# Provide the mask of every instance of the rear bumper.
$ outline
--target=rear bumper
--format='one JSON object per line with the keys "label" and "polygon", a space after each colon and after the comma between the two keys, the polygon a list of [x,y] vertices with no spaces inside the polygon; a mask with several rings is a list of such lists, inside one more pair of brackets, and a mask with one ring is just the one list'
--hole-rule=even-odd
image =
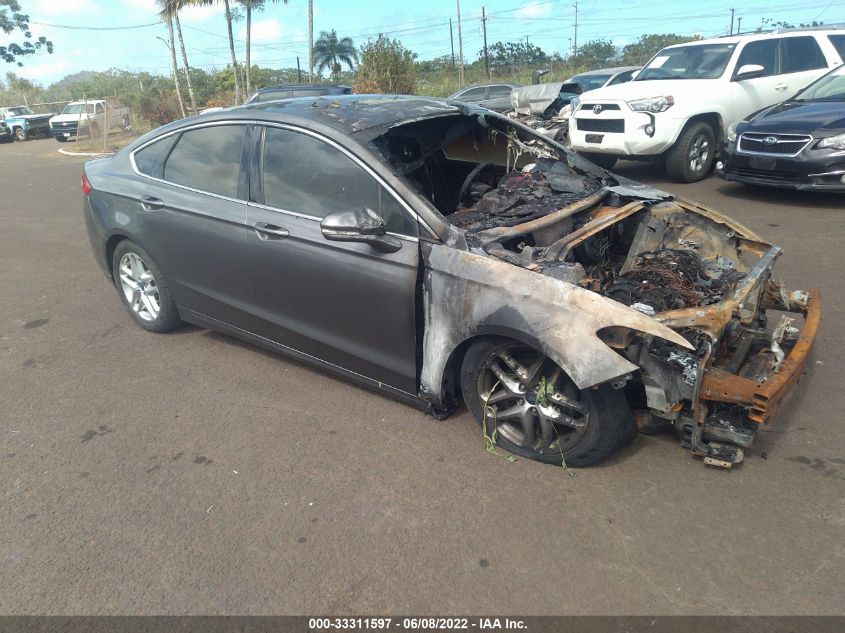
{"label": "rear bumper", "polygon": [[815,289],[808,292],[808,299],[802,311],[805,319],[804,325],[794,346],[775,373],[762,383],[715,368],[706,369],[702,382],[699,398],[703,400],[749,406],[748,418],[752,421],[761,424],[766,423],[774,414],[791,389],[801,378],[816,337],[821,319],[821,290]]}

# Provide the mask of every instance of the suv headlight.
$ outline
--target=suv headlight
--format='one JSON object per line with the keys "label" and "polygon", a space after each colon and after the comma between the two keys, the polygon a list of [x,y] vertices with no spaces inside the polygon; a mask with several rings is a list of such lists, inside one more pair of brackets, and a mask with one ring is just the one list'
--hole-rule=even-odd
{"label": "suv headlight", "polygon": [[821,139],[816,148],[822,149],[824,148],[840,150],[845,150],[845,133],[839,135]]}
{"label": "suv headlight", "polygon": [[633,100],[627,102],[628,106],[634,111],[639,112],[649,112],[656,113],[668,110],[674,103],[674,98],[670,95],[650,98]]}

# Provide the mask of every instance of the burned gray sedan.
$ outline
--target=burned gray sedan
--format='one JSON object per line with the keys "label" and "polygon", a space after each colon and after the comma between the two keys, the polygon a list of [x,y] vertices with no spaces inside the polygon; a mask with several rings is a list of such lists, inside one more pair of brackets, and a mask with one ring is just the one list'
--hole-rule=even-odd
{"label": "burned gray sedan", "polygon": [[490,438],[513,453],[546,462],[582,466],[600,462],[642,431],[676,430],[682,445],[712,464],[728,467],[738,462],[803,371],[821,317],[819,292],[789,291],[771,277],[779,251],[745,227],[716,212],[606,172],[517,122],[466,104],[424,98],[352,95],[258,104],[186,119],[153,131],[110,158],[87,162],[82,178],[84,215],[94,254],[132,318],[147,331],[165,332],[185,321],[225,332],[312,364],[446,417],[462,400]]}

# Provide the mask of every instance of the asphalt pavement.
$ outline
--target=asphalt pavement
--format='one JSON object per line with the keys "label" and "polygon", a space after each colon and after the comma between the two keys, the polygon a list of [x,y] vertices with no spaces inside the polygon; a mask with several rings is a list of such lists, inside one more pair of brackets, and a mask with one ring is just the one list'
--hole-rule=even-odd
{"label": "asphalt pavement", "polygon": [[621,162],[618,171],[727,212],[785,249],[776,270],[794,288],[822,288],[824,321],[805,377],[742,465],[731,472],[707,468],[669,436],[642,437],[601,466],[569,472],[522,459],[512,463],[485,451],[481,427],[463,410],[445,421],[225,336],[189,326],[167,335],[148,334],[132,322],[92,257],[81,216],[80,159],[60,156],[57,142],[49,139],[0,145],[3,187],[0,202],[0,613],[77,614],[836,614],[845,614],[845,370],[844,197],[748,188],[714,179],[691,185],[670,184],[653,166]]}

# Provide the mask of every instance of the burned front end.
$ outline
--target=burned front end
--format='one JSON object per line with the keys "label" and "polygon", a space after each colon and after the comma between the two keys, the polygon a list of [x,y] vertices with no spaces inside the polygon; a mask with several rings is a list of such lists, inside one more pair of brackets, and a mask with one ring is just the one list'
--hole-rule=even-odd
{"label": "burned front end", "polygon": [[773,266],[781,251],[738,223],[714,211],[648,187],[607,174],[560,147],[500,117],[465,114],[398,127],[375,141],[380,152],[452,225],[449,245],[422,245],[426,269],[426,313],[422,387],[435,403],[443,398],[441,379],[451,350],[470,337],[488,331],[521,338],[550,356],[582,389],[606,382],[624,390],[642,432],[675,428],[683,445],[711,465],[728,467],[741,461],[760,426],[770,419],[789,390],[802,374],[820,321],[819,291],[790,291],[772,276]]}

